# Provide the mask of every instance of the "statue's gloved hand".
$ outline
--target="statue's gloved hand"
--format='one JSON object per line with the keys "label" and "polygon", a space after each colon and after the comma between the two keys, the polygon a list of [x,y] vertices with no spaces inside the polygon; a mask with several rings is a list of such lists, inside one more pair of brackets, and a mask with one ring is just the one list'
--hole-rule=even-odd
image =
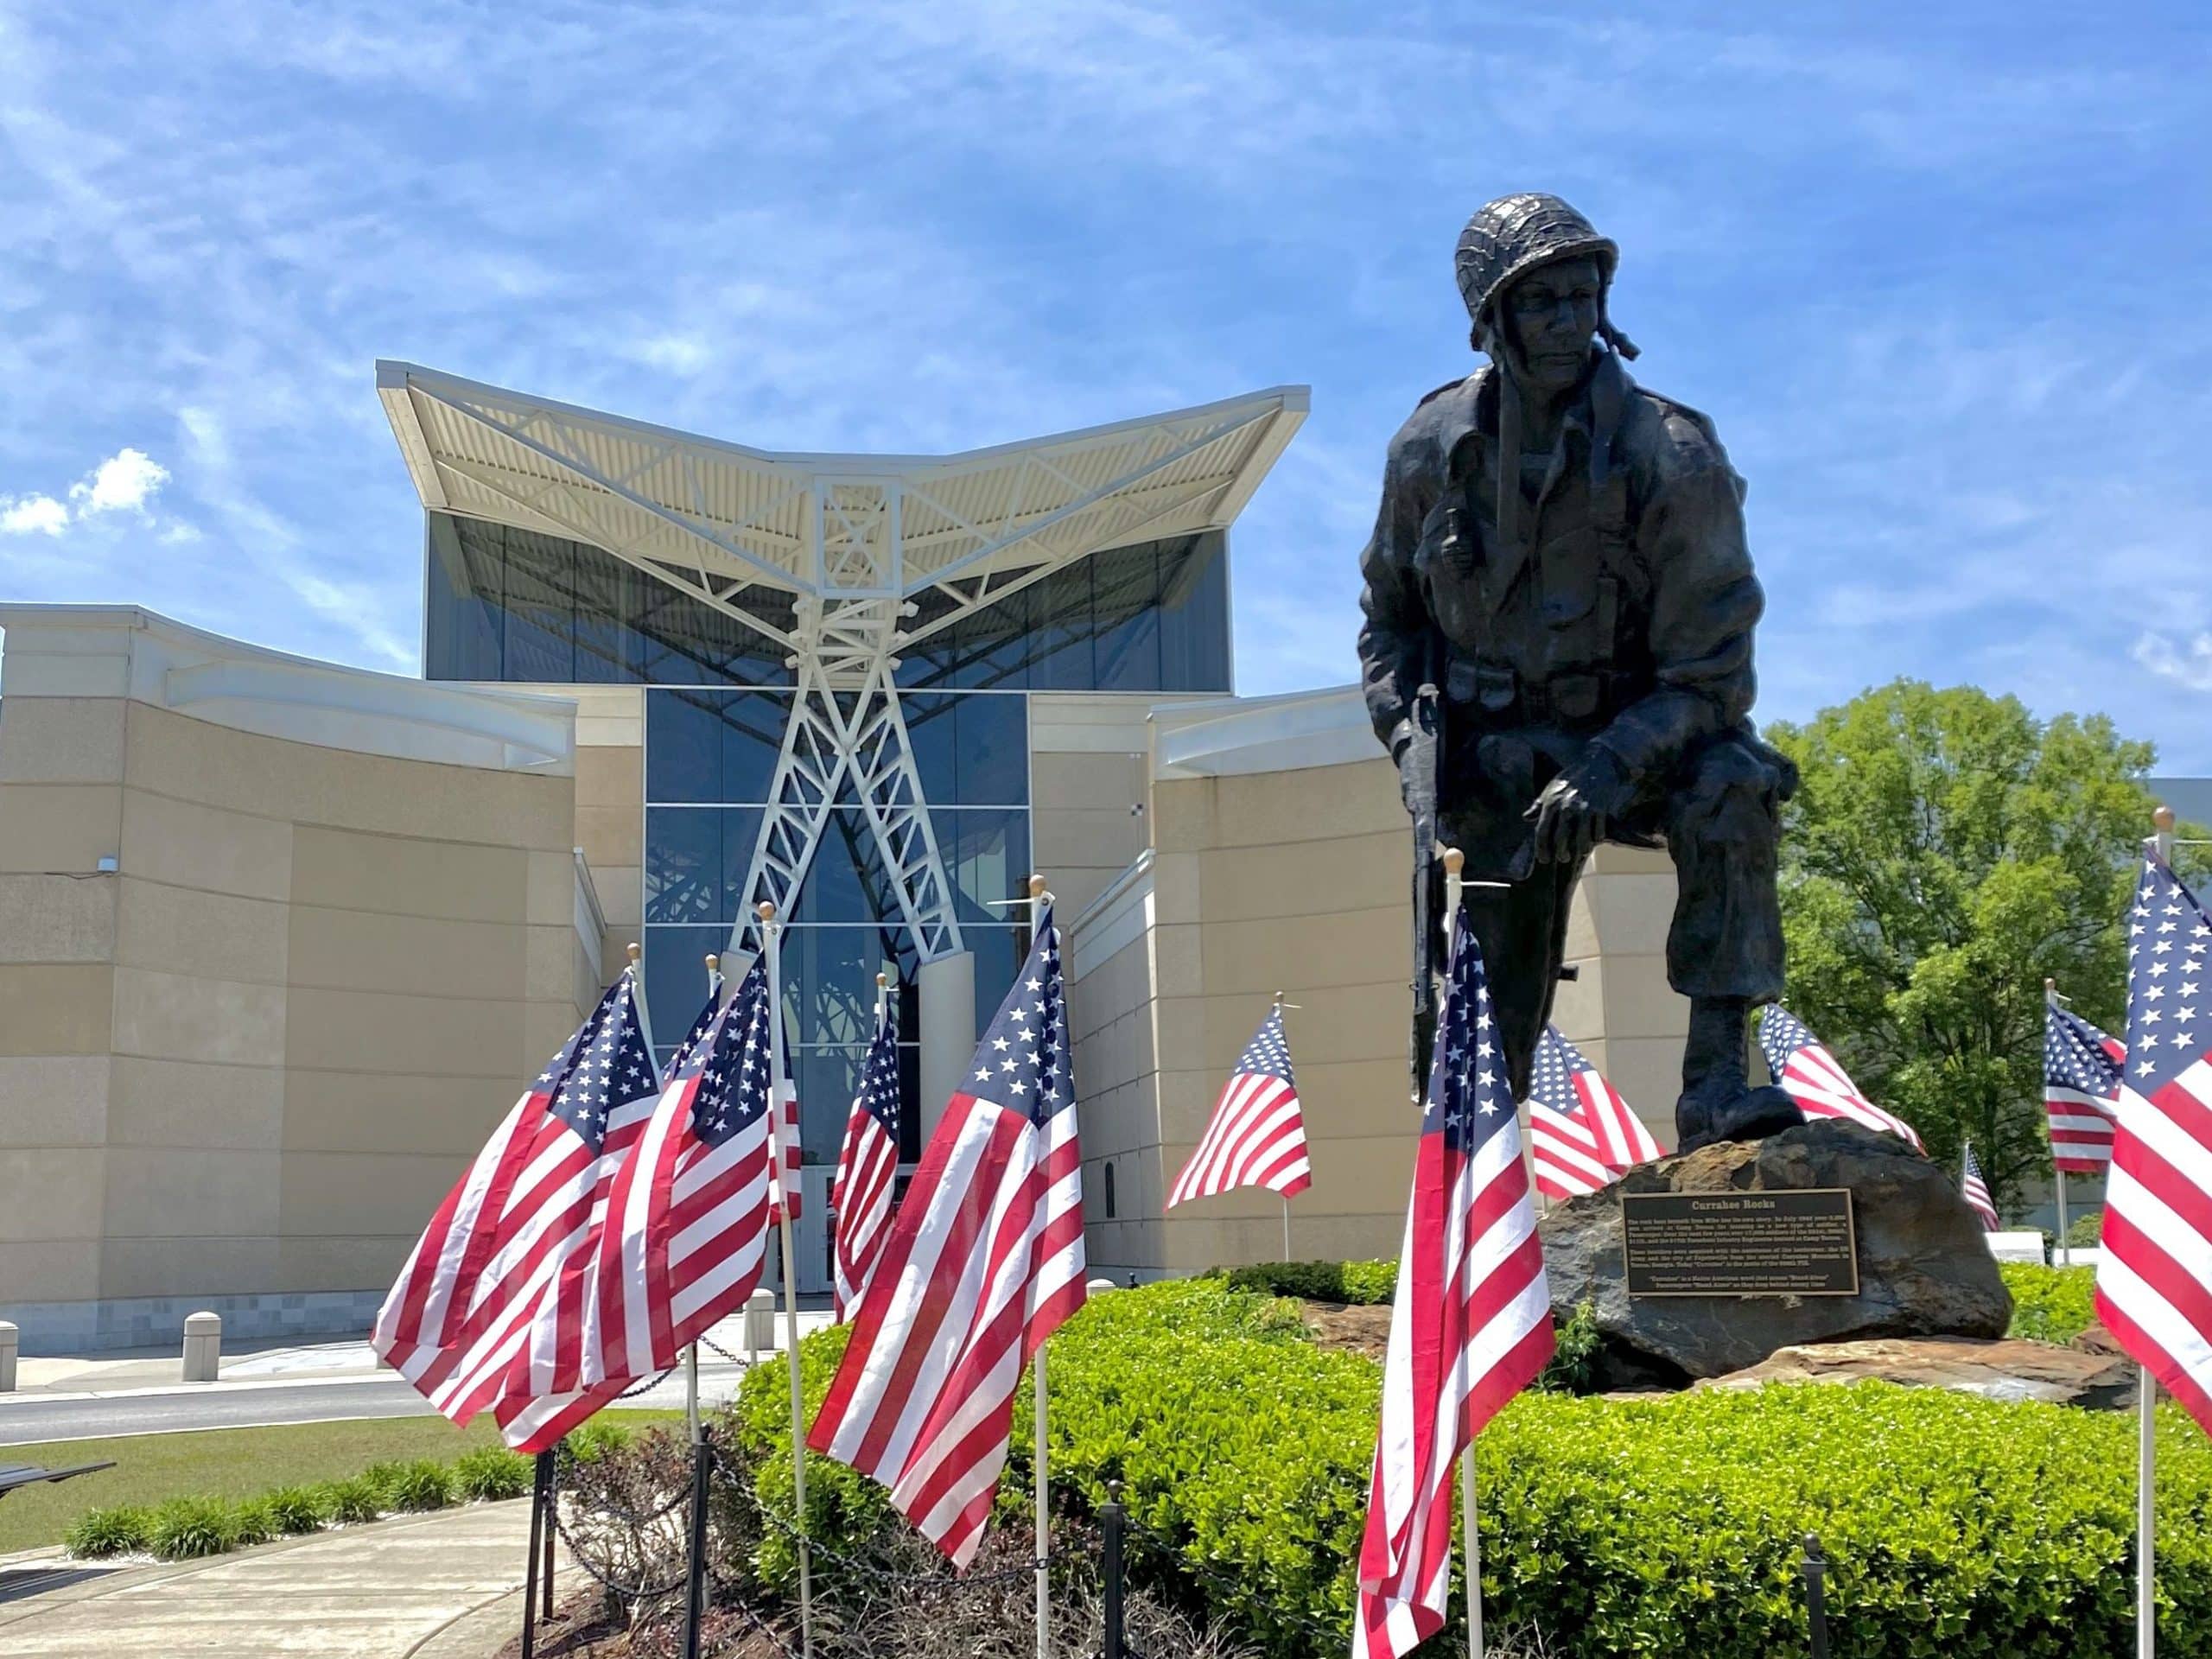
{"label": "statue's gloved hand", "polygon": [[1437,745],[1412,741],[1409,728],[1403,739],[1394,744],[1402,800],[1409,814],[1435,811],[1438,801]]}
{"label": "statue's gloved hand", "polygon": [[1580,864],[1605,836],[1609,820],[1618,817],[1626,808],[1633,788],[1619,760],[1608,749],[1593,745],[1560,775],[1548,784],[1524,816],[1532,824],[1530,842],[1537,860]]}

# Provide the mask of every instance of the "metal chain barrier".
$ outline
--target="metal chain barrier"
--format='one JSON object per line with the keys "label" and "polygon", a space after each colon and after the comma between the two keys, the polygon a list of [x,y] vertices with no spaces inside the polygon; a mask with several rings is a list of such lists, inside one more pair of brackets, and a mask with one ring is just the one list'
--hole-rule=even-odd
{"label": "metal chain barrier", "polygon": [[[1017,1566],[988,1573],[956,1576],[900,1573],[858,1560],[810,1536],[806,1541],[811,1554],[872,1582],[931,1592],[969,1589],[1031,1579],[1050,1562],[1033,1559]],[[801,1535],[796,1522],[763,1503],[741,1469],[731,1465],[719,1448],[711,1449],[716,1468],[740,1493],[760,1518],[795,1541]]]}

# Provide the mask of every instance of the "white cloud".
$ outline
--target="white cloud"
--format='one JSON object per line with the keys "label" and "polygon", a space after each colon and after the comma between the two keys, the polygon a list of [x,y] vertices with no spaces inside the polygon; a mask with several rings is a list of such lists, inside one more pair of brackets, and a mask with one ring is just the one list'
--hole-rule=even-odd
{"label": "white cloud", "polygon": [[144,515],[149,499],[170,477],[168,470],[135,448],[126,447],[102,463],[69,491],[79,515],[125,510]]}
{"label": "white cloud", "polygon": [[2182,645],[2157,632],[2145,632],[2139,637],[2131,651],[2134,660],[2154,674],[2197,691],[2212,691],[2212,632],[2199,632]]}
{"label": "white cloud", "polygon": [[638,361],[683,377],[696,376],[708,368],[714,359],[714,349],[702,334],[670,333],[639,340],[631,352]]}
{"label": "white cloud", "polygon": [[40,533],[59,537],[68,524],[69,513],[63,503],[47,494],[34,493],[20,497],[0,496],[0,534],[20,535]]}

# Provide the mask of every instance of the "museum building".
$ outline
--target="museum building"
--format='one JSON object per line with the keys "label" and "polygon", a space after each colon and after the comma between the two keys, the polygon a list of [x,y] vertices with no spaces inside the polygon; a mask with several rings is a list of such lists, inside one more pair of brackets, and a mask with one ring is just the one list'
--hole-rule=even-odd
{"label": "museum building", "polygon": [[[1272,1196],[1236,1192],[1161,1214],[1161,1201],[1255,1024],[1283,992],[1316,1179],[1290,1211],[1295,1254],[1368,1257],[1395,1248],[1415,1118],[1405,1075],[1407,823],[1356,688],[1241,700],[1232,694],[1233,526],[1304,416],[1298,387],[945,457],[791,454],[750,448],[387,362],[376,385],[424,512],[423,677],[416,681],[287,656],[121,606],[0,606],[0,1308],[32,1351],[169,1341],[184,1312],[213,1306],[241,1336],[360,1329],[436,1200],[638,942],[654,1039],[665,1054],[703,998],[705,956],[749,957],[757,904],[777,906],[808,1189],[795,1249],[803,1290],[827,1288],[827,1186],[883,975],[906,1057],[903,1152],[916,1155],[1017,963],[1015,899],[1032,869],[1047,876],[1067,944],[1091,1261],[1103,1272],[1151,1275],[1280,1254],[1284,1216]],[[1604,848],[1578,889],[1556,1019],[1668,1140],[1686,1014],[1661,962],[1675,880],[1663,854]]]}

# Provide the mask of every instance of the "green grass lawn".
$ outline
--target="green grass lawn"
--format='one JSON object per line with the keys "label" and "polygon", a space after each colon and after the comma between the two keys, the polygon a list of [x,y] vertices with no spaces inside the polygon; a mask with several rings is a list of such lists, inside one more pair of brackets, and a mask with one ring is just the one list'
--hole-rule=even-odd
{"label": "green grass lawn", "polygon": [[[379,1460],[427,1458],[449,1461],[477,1446],[498,1443],[496,1426],[487,1413],[464,1431],[435,1416],[372,1420],[52,1442],[0,1448],[0,1460],[54,1468],[111,1459],[118,1466],[56,1484],[23,1488],[0,1500],[0,1554],[59,1543],[71,1521],[90,1509],[125,1503],[151,1505],[178,1496],[251,1497],[270,1488],[352,1476]],[[607,1419],[636,1427],[679,1416],[680,1413],[613,1410],[601,1414]]]}

